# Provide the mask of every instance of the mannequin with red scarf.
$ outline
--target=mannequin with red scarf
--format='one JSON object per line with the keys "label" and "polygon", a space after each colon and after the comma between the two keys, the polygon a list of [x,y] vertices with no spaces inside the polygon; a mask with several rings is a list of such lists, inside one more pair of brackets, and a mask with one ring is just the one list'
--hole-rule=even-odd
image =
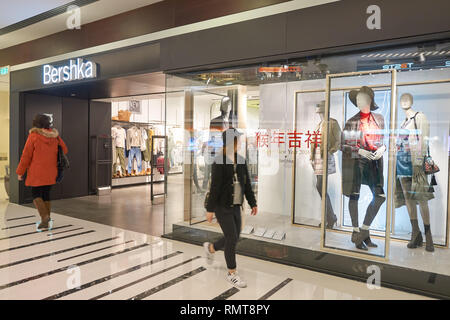
{"label": "mannequin with red scarf", "polygon": [[[358,91],[352,91],[350,94],[350,100],[359,108],[360,112],[347,121],[343,133],[343,143],[342,147],[343,155],[343,194],[349,197],[349,210],[353,226],[352,241],[358,249],[364,250],[368,250],[368,247],[377,247],[377,245],[371,241],[370,236],[369,229],[379,210],[379,209],[386,199],[383,188],[384,183],[383,172],[383,156],[387,148],[383,143],[384,119],[382,115],[371,111],[378,109],[375,103],[373,90],[367,87],[363,87]],[[373,198],[367,209],[363,224],[360,228],[358,220],[358,205],[360,194],[360,189],[362,184],[367,185],[372,192]]]}

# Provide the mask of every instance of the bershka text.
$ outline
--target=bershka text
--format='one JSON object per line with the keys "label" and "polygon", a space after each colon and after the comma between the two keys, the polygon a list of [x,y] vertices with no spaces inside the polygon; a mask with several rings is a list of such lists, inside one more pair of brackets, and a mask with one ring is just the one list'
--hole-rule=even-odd
{"label": "bershka text", "polygon": [[57,67],[48,64],[43,66],[43,84],[56,84],[60,83],[86,79],[93,78],[97,78],[97,65],[91,61],[86,61],[80,58],[75,60],[71,59],[68,65]]}

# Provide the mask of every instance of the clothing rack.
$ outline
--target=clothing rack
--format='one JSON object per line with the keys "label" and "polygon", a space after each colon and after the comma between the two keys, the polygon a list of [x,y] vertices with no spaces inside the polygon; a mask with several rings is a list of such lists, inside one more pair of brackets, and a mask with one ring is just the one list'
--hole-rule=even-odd
{"label": "clothing rack", "polygon": [[111,120],[111,122],[114,126],[114,124],[119,124],[123,127],[127,127],[128,128],[134,126],[139,127],[143,127],[152,128],[156,125],[162,125],[165,123],[161,122],[146,122],[148,123],[140,122],[133,122],[117,120]]}

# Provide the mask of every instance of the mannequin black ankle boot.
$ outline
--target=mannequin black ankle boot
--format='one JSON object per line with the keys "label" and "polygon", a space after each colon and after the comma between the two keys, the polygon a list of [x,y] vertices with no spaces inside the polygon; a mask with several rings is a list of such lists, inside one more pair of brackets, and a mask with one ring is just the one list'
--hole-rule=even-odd
{"label": "mannequin black ankle boot", "polygon": [[366,240],[370,237],[369,230],[360,229],[360,231],[355,242],[356,248],[367,251],[368,249],[365,243]]}
{"label": "mannequin black ankle boot", "polygon": [[359,232],[353,231],[352,234],[351,241],[352,243],[356,243],[357,240],[359,235]]}
{"label": "mannequin black ankle boot", "polygon": [[337,219],[336,215],[333,215],[332,217],[328,219],[327,225],[327,229],[332,229],[337,221]]}
{"label": "mannequin black ankle boot", "polygon": [[416,220],[411,220],[412,229],[411,240],[407,245],[407,247],[411,249],[415,248],[420,247],[423,245],[423,238],[420,230],[418,225],[418,221]]}
{"label": "mannequin black ankle boot", "polygon": [[364,240],[365,245],[368,247],[377,248],[378,246],[378,245],[372,242],[370,236],[370,234],[368,238]]}
{"label": "mannequin black ankle boot", "polygon": [[434,246],[431,232],[430,227],[430,225],[425,225],[425,229],[426,247],[426,251],[430,252],[434,252]]}

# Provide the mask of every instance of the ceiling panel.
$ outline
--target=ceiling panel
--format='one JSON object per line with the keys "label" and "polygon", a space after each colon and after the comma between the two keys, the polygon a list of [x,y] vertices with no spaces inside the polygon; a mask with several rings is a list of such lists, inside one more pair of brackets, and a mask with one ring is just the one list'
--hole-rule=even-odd
{"label": "ceiling panel", "polygon": [[21,21],[51,10],[55,8],[69,3],[74,0],[41,0],[37,1],[23,0],[15,0],[13,1],[0,1],[0,29],[13,24],[17,23]]}

